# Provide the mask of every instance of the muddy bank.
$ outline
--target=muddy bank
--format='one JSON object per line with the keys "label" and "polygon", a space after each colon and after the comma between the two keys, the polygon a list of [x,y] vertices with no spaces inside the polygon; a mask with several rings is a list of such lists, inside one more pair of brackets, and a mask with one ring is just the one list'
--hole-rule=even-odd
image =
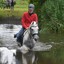
{"label": "muddy bank", "polygon": [[21,24],[20,20],[22,19],[20,18],[19,18],[12,16],[13,17],[8,17],[4,18],[0,17],[0,24],[16,24],[17,25]]}

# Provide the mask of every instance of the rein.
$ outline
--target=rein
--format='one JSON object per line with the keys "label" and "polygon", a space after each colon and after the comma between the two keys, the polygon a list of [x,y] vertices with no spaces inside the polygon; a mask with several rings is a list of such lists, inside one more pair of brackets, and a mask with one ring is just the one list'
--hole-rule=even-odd
{"label": "rein", "polygon": [[32,22],[29,27],[24,33],[24,36],[28,31],[29,33],[29,30],[33,22]]}

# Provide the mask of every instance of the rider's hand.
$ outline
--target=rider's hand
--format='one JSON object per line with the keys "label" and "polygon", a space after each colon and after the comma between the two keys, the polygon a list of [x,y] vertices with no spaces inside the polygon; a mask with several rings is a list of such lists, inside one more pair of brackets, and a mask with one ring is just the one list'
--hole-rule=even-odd
{"label": "rider's hand", "polygon": [[28,28],[29,27],[25,28],[28,29]]}

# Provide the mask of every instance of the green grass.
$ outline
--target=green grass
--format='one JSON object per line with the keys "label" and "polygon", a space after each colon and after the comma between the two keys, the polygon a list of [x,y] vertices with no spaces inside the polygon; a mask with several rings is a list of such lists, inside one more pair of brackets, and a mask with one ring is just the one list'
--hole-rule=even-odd
{"label": "green grass", "polygon": [[0,18],[4,18],[13,16],[16,17],[20,18],[24,12],[28,10],[28,0],[16,0],[16,5],[14,6],[14,10],[6,9],[8,8],[2,9],[0,7]]}
{"label": "green grass", "polygon": [[28,0],[16,0],[16,3],[15,8],[28,8]]}
{"label": "green grass", "polygon": [[27,9],[23,9],[15,8],[14,10],[6,9],[4,9],[6,10],[0,9],[0,17],[4,17],[2,18],[7,17],[11,17],[12,16],[20,18],[23,14],[26,10],[27,12]]}

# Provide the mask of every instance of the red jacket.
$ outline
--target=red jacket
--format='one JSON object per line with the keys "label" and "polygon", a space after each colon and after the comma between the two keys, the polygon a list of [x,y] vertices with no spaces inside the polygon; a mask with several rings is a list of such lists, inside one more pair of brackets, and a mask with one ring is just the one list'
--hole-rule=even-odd
{"label": "red jacket", "polygon": [[26,11],[23,15],[21,21],[22,25],[26,30],[30,25],[32,21],[34,21],[38,22],[38,18],[36,13],[34,13],[31,15],[27,12]]}

